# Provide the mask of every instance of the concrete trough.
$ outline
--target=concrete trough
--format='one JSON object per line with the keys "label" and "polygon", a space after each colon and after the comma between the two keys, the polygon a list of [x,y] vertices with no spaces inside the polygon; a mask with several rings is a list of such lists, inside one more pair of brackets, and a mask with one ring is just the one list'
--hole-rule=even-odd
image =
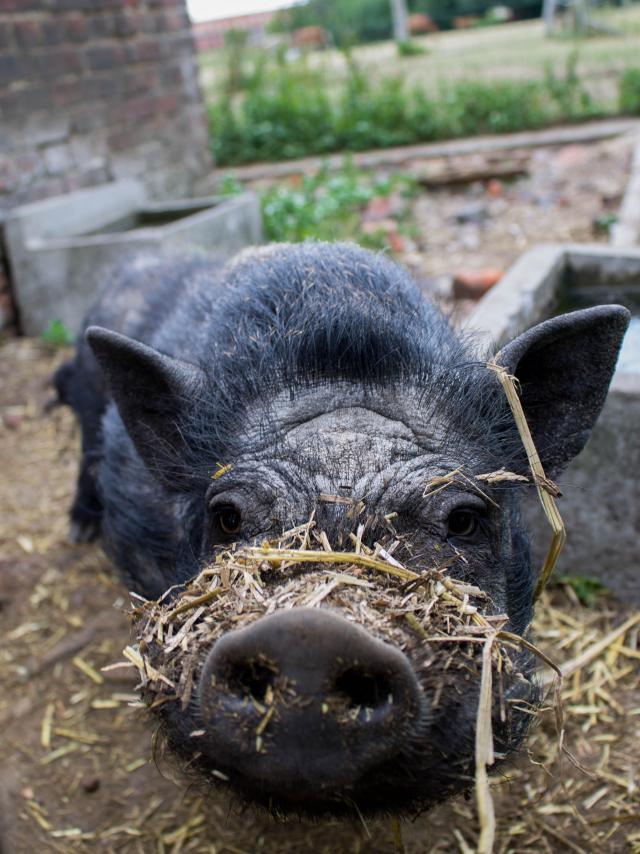
{"label": "concrete trough", "polygon": [[209,252],[225,258],[246,246],[260,244],[263,238],[259,201],[253,193],[247,193],[228,199],[212,197],[156,202],[147,201],[143,185],[128,179],[11,209],[4,225],[5,244],[10,266],[13,293],[22,332],[32,335],[41,334],[55,320],[61,320],[71,332],[77,333],[84,315],[104,280],[104,269],[126,255],[140,251],[159,253],[184,252]]}
{"label": "concrete trough", "polygon": [[[538,246],[523,255],[495,288],[480,300],[466,327],[484,335],[498,347],[527,328],[560,312],[590,305],[618,302],[630,308],[634,316],[602,414],[584,451],[573,461],[558,481],[563,493],[559,508],[567,528],[568,540],[558,564],[558,571],[565,574],[594,577],[623,599],[640,605],[640,249],[621,249],[599,245],[550,244]],[[527,507],[526,514],[533,536],[534,561],[542,562],[552,533],[536,500]]]}

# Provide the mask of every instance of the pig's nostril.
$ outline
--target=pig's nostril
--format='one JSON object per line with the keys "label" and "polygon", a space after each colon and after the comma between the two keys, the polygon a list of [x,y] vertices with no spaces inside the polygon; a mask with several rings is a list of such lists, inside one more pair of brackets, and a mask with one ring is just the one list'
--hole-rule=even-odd
{"label": "pig's nostril", "polygon": [[375,674],[358,667],[351,667],[338,676],[334,683],[334,691],[338,694],[347,698],[351,707],[362,707],[375,709],[389,704],[393,693],[392,686],[388,678],[382,673]]}
{"label": "pig's nostril", "polygon": [[262,661],[256,660],[240,660],[227,662],[222,675],[227,688],[230,693],[243,698],[251,697],[260,702],[264,701],[268,688],[273,685],[276,675],[275,668]]}
{"label": "pig's nostril", "polygon": [[379,765],[385,765],[401,755],[407,737],[412,737],[423,719],[425,702],[411,663],[402,651],[375,638],[334,612],[318,608],[290,608],[265,616],[216,640],[204,664],[200,680],[200,710],[205,732],[198,746],[218,770],[260,793],[262,799],[286,797],[297,803],[338,792],[349,793]]}

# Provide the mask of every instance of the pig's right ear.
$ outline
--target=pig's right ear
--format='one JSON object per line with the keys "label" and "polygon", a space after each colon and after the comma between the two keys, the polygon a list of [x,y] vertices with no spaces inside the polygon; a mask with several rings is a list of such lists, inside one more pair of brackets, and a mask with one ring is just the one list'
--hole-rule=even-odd
{"label": "pig's right ear", "polygon": [[168,357],[148,346],[115,332],[94,325],[87,330],[86,339],[105,376],[109,390],[118,409],[123,422],[141,458],[154,476],[173,490],[185,488],[190,480],[184,465],[187,449],[183,433],[184,417],[188,409],[199,397],[204,384],[204,374],[201,369],[191,364]]}
{"label": "pig's right ear", "polygon": [[584,447],[605,400],[623,338],[631,316],[625,308],[615,305],[603,305],[558,316],[535,326],[506,345],[496,356],[496,361],[518,379],[521,391],[520,400],[535,444],[546,472],[551,477],[557,476],[571,459]]}

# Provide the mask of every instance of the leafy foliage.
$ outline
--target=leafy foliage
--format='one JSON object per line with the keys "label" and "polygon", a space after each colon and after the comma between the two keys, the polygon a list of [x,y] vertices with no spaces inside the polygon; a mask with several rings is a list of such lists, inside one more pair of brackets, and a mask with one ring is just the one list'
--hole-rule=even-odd
{"label": "leafy foliage", "polygon": [[276,28],[291,31],[302,27],[317,25],[322,26],[330,35],[335,46],[344,47],[360,43],[390,38],[392,25],[389,0],[309,0],[309,2],[282,11],[276,21]]}
{"label": "leafy foliage", "polygon": [[310,238],[321,240],[345,239],[358,237],[358,242],[375,247],[383,247],[384,241],[378,236],[357,234],[360,218],[359,214],[373,198],[389,196],[398,187],[406,192],[412,191],[409,177],[396,175],[385,179],[375,178],[359,172],[347,161],[342,170],[336,173],[329,173],[325,168],[313,176],[304,177],[299,187],[278,184],[266,191],[262,198],[263,217],[267,238],[276,241],[300,241]]}
{"label": "leafy foliage", "polygon": [[[298,182],[278,182],[259,192],[266,238],[278,242],[296,242],[308,239],[324,240],[351,239],[371,248],[387,248],[383,233],[364,234],[360,231],[361,213],[373,198],[385,198],[397,192],[408,198],[416,191],[415,178],[395,172],[391,177],[381,178],[357,170],[347,157],[341,170],[332,173],[325,167],[312,176],[306,176]],[[227,176],[218,187],[219,195],[235,195],[243,191],[243,185]]]}
{"label": "leafy foliage", "polygon": [[624,112],[640,115],[640,68],[633,68],[625,71],[620,80],[619,88],[620,96],[620,109]]}
{"label": "leafy foliage", "polygon": [[64,323],[59,319],[53,319],[50,323],[46,330],[41,335],[42,340],[55,347],[62,347],[74,344],[74,337]]}
{"label": "leafy foliage", "polygon": [[288,64],[283,60],[253,76],[251,84],[243,96],[233,98],[226,94],[209,108],[213,152],[218,165],[236,164],[261,160],[281,160],[344,150],[353,151],[485,133],[498,133],[539,127],[554,121],[589,117],[604,112],[584,90],[576,70],[577,57],[572,57],[564,74],[554,74],[549,68],[541,81],[494,81],[464,80],[441,87],[436,95],[428,95],[421,87],[408,88],[402,77],[389,77],[375,84],[353,60],[348,58],[348,73],[342,89],[333,97],[329,96],[327,83],[321,71],[311,69],[303,62]]}

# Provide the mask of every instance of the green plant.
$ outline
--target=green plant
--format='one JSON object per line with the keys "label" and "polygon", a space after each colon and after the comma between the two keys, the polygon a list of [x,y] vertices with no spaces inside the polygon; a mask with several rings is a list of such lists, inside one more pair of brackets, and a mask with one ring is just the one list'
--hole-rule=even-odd
{"label": "green plant", "polygon": [[413,39],[409,39],[396,42],[397,53],[401,57],[410,57],[418,55],[423,55],[427,53],[427,49]]}
{"label": "green plant", "polygon": [[[486,133],[500,133],[540,127],[558,120],[575,120],[605,113],[606,107],[593,101],[581,82],[577,68],[578,57],[575,52],[570,55],[564,73],[556,74],[548,67],[542,80],[531,81],[461,80],[442,87],[435,95],[427,95],[421,87],[408,88],[402,76],[387,77],[376,83],[346,52],[347,75],[340,89],[331,92],[323,73],[302,61],[290,63],[282,55],[275,64],[267,65],[265,59],[241,96],[226,94],[208,108],[214,157],[219,165],[237,164],[260,160],[282,160],[343,150],[354,151]],[[640,110],[637,78],[629,74],[626,78],[624,103],[629,111]]]}
{"label": "green plant", "polygon": [[557,106],[560,119],[583,117],[597,111],[592,98],[581,82],[578,72],[579,50],[574,48],[568,56],[563,76],[555,73],[551,64],[547,62],[544,69],[544,85],[551,99]]}
{"label": "green plant", "polygon": [[384,79],[377,85],[373,84],[363,71],[355,62],[351,61],[348,67],[349,71],[343,92],[334,107],[334,120],[335,134],[341,147],[350,150],[358,150],[406,144],[414,141],[414,134],[411,128],[410,111],[410,99],[407,94],[402,77],[397,76]]}
{"label": "green plant", "polygon": [[232,197],[241,194],[244,190],[243,185],[236,178],[227,175],[223,177],[216,187],[216,195],[222,197]]}
{"label": "green plant", "polygon": [[623,112],[640,115],[640,68],[630,68],[625,71],[622,76],[619,83],[619,102],[621,111]]}
{"label": "green plant", "polygon": [[346,160],[342,170],[331,174],[326,167],[313,176],[305,176],[299,184],[276,184],[262,193],[263,221],[267,238],[274,241],[301,241],[307,239],[355,239],[375,248],[383,248],[386,244],[383,234],[361,235],[359,229],[361,212],[374,197],[386,197],[396,190],[409,195],[413,189],[413,180],[406,176],[400,175],[381,180],[359,172]]}
{"label": "green plant", "polygon": [[504,81],[482,82],[484,81],[460,81],[442,89],[438,105],[440,136],[469,136],[480,133],[503,133],[520,129],[538,127],[550,120],[550,112],[545,102],[543,86],[538,82]]}
{"label": "green plant", "polygon": [[52,320],[47,328],[41,335],[42,340],[55,347],[62,347],[74,344],[74,337],[64,323],[59,319]]}
{"label": "green plant", "polygon": [[605,585],[593,578],[577,575],[564,575],[557,578],[558,583],[569,586],[573,591],[581,603],[586,607],[592,607],[596,605],[599,597],[606,594],[608,590]]}
{"label": "green plant", "polygon": [[223,36],[227,69],[227,90],[231,93],[238,91],[244,87],[245,81],[244,63],[246,58],[246,53],[249,33],[248,31],[237,29],[229,29]]}
{"label": "green plant", "polygon": [[321,75],[302,64],[291,66],[281,62],[258,77],[240,101],[224,96],[209,109],[209,119],[213,143],[214,156],[219,164],[247,162],[260,159],[289,159],[332,150],[336,147],[332,124],[332,107]]}
{"label": "green plant", "polygon": [[609,235],[613,226],[617,223],[619,218],[617,214],[613,212],[605,212],[594,219],[592,224],[595,232],[607,235]]}

